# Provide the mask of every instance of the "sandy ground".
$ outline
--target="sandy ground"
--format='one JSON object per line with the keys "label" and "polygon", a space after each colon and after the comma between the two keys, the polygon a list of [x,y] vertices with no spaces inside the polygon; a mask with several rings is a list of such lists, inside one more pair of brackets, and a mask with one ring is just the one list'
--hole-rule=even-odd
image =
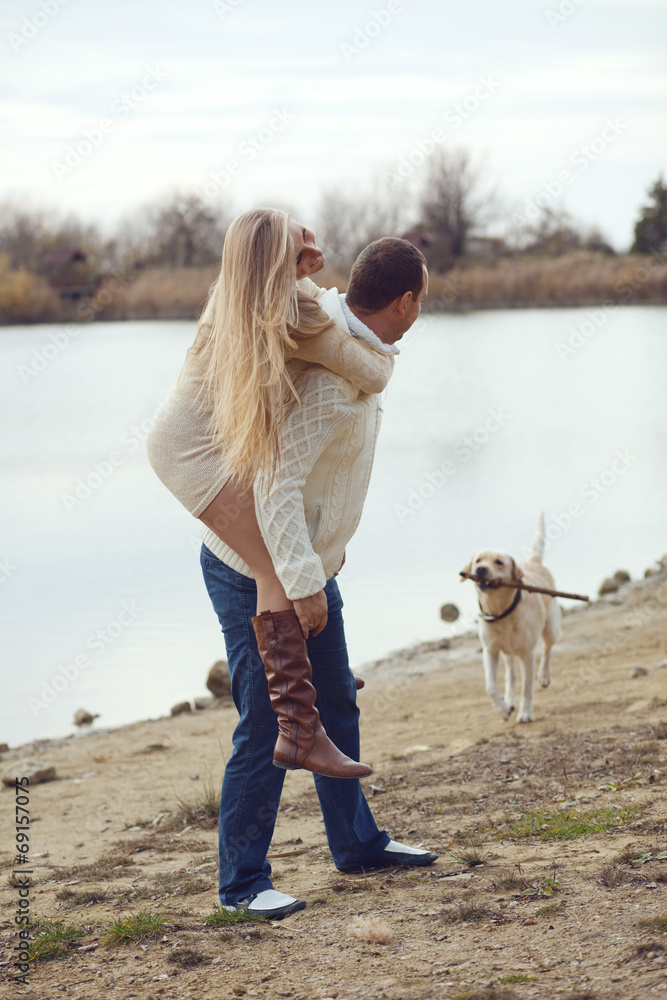
{"label": "sandy ground", "polygon": [[[307,909],[280,922],[210,928],[203,922],[217,904],[216,829],[209,821],[184,827],[178,799],[192,802],[221,777],[236,716],[228,707],[13,749],[3,755],[3,774],[25,755],[56,766],[57,779],[30,789],[30,911],[38,932],[53,921],[79,928],[82,936],[61,957],[32,964],[27,986],[15,984],[16,905],[14,789],[1,791],[0,995],[40,1000],[108,997],[168,1000],[179,998],[273,997],[396,1000],[474,998],[570,997],[627,1000],[667,995],[667,809],[664,795],[667,761],[667,576],[665,572],[565,616],[563,636],[555,648],[552,686],[536,692],[536,722],[525,725],[501,721],[484,693],[479,642],[473,635],[405,651],[365,669],[366,688],[361,694],[363,759],[375,765],[366,787],[379,823],[393,835],[440,853],[432,868],[346,876],[335,871],[329,857],[311,777],[302,771],[288,774],[271,852],[275,885],[308,901]],[[110,948],[103,939],[112,920],[141,910],[162,914],[166,925],[158,937]],[[568,816],[559,833],[553,814]]]}

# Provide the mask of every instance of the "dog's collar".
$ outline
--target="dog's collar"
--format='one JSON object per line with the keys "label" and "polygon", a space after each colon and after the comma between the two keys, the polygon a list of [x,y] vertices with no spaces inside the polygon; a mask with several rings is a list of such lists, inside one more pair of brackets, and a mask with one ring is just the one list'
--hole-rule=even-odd
{"label": "dog's collar", "polygon": [[484,613],[480,603],[479,605],[481,614],[480,617],[485,621],[491,623],[496,622],[506,617],[514,611],[518,605],[521,599],[521,589],[517,589],[515,596],[510,606],[505,611],[498,615],[489,615]]}

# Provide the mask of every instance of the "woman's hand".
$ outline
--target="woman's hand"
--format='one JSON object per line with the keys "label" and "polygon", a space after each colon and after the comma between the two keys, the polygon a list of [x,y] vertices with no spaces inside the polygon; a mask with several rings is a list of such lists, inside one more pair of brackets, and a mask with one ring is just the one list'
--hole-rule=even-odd
{"label": "woman's hand", "polygon": [[323,589],[311,596],[293,601],[293,605],[303,632],[304,639],[308,638],[309,632],[315,637],[323,630],[327,623],[328,615],[328,602]]}

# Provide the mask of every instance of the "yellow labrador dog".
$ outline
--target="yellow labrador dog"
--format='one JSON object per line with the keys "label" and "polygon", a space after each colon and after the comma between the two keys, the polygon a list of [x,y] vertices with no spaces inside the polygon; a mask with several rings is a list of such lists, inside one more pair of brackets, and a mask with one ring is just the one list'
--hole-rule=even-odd
{"label": "yellow labrador dog", "polygon": [[[536,653],[541,639],[545,642],[537,678],[541,685],[547,688],[551,679],[550,655],[552,647],[559,637],[561,617],[559,606],[553,597],[507,587],[492,587],[494,581],[512,582],[518,580],[541,587],[555,589],[552,574],[542,565],[545,537],[544,516],[540,515],[528,560],[519,566],[511,556],[505,553],[489,550],[478,552],[463,572],[475,575],[482,582],[476,582],[480,611],[479,635],[482,642],[486,689],[497,711],[507,720],[516,706],[514,658],[518,658],[522,667],[521,690],[517,723],[533,722],[533,695]],[[497,684],[497,672],[501,652],[505,661],[505,697],[501,697]]]}

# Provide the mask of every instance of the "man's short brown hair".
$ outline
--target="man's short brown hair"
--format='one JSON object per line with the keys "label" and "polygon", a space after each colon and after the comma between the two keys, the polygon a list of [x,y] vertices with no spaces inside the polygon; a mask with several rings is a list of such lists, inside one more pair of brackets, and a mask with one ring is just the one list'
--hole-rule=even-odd
{"label": "man's short brown hair", "polygon": [[420,250],[407,240],[390,237],[385,237],[371,243],[362,250],[353,265],[346,293],[346,300],[349,306],[372,312],[380,311],[397,298],[410,291],[416,299],[424,284],[424,267],[427,261]]}

